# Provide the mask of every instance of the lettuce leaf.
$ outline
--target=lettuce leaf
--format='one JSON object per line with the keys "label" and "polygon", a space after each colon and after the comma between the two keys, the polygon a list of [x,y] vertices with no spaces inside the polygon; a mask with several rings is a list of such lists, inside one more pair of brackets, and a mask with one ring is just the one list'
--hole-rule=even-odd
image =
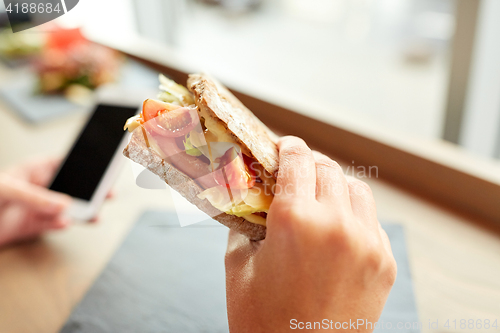
{"label": "lettuce leaf", "polygon": [[182,106],[188,106],[194,104],[194,99],[192,95],[187,88],[164,76],[165,75],[160,74],[159,79],[160,83],[160,90],[162,91],[158,98],[166,102],[173,103],[177,103]]}
{"label": "lettuce leaf", "polygon": [[202,154],[202,152],[194,146],[192,145],[190,137],[190,136],[189,132],[185,137],[185,141],[183,141],[184,147],[185,147],[185,151],[188,155],[195,156],[201,156]]}

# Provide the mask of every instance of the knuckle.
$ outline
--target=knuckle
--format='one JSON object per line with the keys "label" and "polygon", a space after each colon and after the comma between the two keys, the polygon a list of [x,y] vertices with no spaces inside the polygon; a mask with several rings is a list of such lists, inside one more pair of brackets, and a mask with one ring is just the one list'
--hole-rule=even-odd
{"label": "knuckle", "polygon": [[298,137],[289,135],[290,136],[285,136],[280,138],[279,142],[279,146],[281,147],[286,146],[292,146],[300,144],[305,144],[305,141],[302,139]]}
{"label": "knuckle", "polygon": [[383,262],[383,256],[380,250],[373,250],[369,250],[365,257],[365,265],[370,269],[374,271],[381,271]]}
{"label": "knuckle", "polygon": [[292,232],[296,231],[299,227],[309,221],[311,220],[308,216],[308,210],[303,208],[303,206],[296,200],[292,198],[287,198],[287,200],[280,201],[278,206],[274,207],[272,215],[280,218],[273,218],[272,222],[273,226],[282,230],[288,230],[288,232]]}
{"label": "knuckle", "polygon": [[391,254],[387,253],[381,244],[376,244],[368,245],[371,243],[368,242],[364,249],[363,259],[363,263],[368,270],[369,271],[379,276],[382,281],[389,286],[393,285],[396,279],[397,273],[397,265],[394,258]]}
{"label": "knuckle", "polygon": [[289,146],[284,148],[281,152],[283,154],[292,158],[296,158],[309,157],[310,155],[310,151],[308,147],[304,145],[292,145],[294,146]]}
{"label": "knuckle", "polygon": [[336,171],[342,171],[342,169],[339,163],[331,159],[326,156],[322,156],[316,160],[316,164],[323,167],[335,170]]}
{"label": "knuckle", "polygon": [[397,265],[395,259],[391,256],[390,260],[387,262],[389,262],[386,268],[385,275],[390,286],[394,285],[397,275]]}
{"label": "knuckle", "polygon": [[370,186],[365,182],[357,179],[355,180],[349,181],[348,186],[349,186],[349,190],[351,194],[362,195],[371,194],[372,192]]}
{"label": "knuckle", "polygon": [[365,267],[367,267],[369,271],[382,273],[383,269],[385,260],[385,250],[383,245],[381,241],[376,237],[365,237],[361,243],[360,241],[360,257]]}
{"label": "knuckle", "polygon": [[334,248],[336,252],[341,253],[351,253],[355,247],[353,246],[354,244],[350,231],[346,224],[340,221],[333,226],[328,232],[325,232],[325,237],[327,238],[327,242]]}

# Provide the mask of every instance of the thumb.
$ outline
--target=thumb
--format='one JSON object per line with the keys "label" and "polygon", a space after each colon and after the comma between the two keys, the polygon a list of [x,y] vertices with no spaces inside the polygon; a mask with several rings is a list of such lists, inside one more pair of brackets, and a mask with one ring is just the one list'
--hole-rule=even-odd
{"label": "thumb", "polygon": [[52,191],[40,186],[35,185],[18,179],[13,178],[7,175],[0,175],[0,198],[6,200],[22,203],[41,212],[52,214],[56,214],[61,212],[71,203],[71,198],[67,195]]}

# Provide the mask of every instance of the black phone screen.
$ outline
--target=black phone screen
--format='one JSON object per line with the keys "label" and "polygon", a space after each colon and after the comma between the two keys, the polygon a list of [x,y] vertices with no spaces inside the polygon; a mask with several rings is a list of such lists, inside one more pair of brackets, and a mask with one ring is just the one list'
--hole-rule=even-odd
{"label": "black phone screen", "polygon": [[90,201],[94,192],[105,172],[118,146],[126,133],[123,129],[126,120],[136,114],[138,108],[103,104],[99,104],[83,129],[50,187],[51,190],[65,193],[71,196],[85,200]]}

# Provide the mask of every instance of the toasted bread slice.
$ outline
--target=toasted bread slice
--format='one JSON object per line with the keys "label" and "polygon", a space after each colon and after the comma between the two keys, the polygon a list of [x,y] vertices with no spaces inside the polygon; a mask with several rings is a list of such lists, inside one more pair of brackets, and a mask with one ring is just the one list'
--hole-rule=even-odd
{"label": "toasted bread slice", "polygon": [[277,143],[278,137],[265,125],[247,108],[226,88],[221,84],[207,75],[203,74],[191,74],[188,79],[187,88],[195,95],[195,102],[200,110],[200,115],[206,119],[209,118],[223,126],[223,130],[235,141],[241,146],[243,153],[255,158],[264,168],[270,175],[274,176],[278,169],[278,154]]}

